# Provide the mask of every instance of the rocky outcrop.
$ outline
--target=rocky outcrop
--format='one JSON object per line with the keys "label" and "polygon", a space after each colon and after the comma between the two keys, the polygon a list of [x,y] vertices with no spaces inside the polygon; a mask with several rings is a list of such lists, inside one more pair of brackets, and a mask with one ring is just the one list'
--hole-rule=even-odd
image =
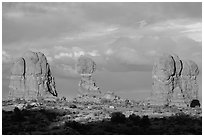
{"label": "rocky outcrop", "polygon": [[11,98],[22,98],[27,100],[32,99],[37,99],[38,97],[42,97],[57,96],[57,94],[55,86],[55,81],[51,74],[50,67],[44,54],[40,52],[36,52],[28,51],[20,58],[15,61],[11,69],[11,74],[9,88],[10,89],[9,94]]}
{"label": "rocky outcrop", "polygon": [[180,60],[178,56],[174,54],[172,55],[167,54],[163,54],[157,58],[153,66],[152,77],[153,81],[151,97],[151,104],[158,105],[169,105],[186,106],[190,106],[191,101],[194,99],[198,99],[198,86],[196,78],[199,73],[198,67],[195,62],[191,61],[192,60],[184,61]]}
{"label": "rocky outcrop", "polygon": [[109,91],[108,91],[105,93],[104,94],[102,97],[102,99],[108,100],[111,101],[115,100],[119,100],[121,98],[118,96],[114,94],[116,93]]}
{"label": "rocky outcrop", "polygon": [[79,93],[83,95],[99,95],[101,92],[99,88],[96,84],[94,78],[93,80],[92,74],[96,69],[96,65],[94,61],[91,59],[85,56],[80,56],[78,60],[76,66],[77,72],[81,75],[81,79],[79,83]]}

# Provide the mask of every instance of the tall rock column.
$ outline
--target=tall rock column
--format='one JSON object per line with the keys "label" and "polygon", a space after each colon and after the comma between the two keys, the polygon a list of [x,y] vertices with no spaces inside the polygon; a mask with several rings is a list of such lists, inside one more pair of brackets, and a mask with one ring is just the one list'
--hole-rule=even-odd
{"label": "tall rock column", "polygon": [[190,105],[191,101],[194,99],[198,99],[198,90],[197,77],[199,73],[199,71],[198,67],[196,63],[190,60],[185,60],[187,61],[182,61],[183,65],[183,69],[181,73],[180,82],[180,88],[181,90],[184,95],[186,104]]}
{"label": "tall rock column", "polygon": [[198,98],[198,86],[196,78],[199,73],[198,67],[196,63],[190,60],[185,61],[181,60],[180,60],[178,56],[174,54],[172,55],[165,54],[165,55],[160,56],[155,62],[153,68],[152,75],[153,83],[152,88],[151,99],[150,103],[156,105],[167,105],[186,106],[190,106],[191,101],[199,99]]}
{"label": "tall rock column", "polygon": [[182,62],[179,57],[175,54],[173,54],[171,55],[174,61],[174,68],[175,72],[173,76],[173,80],[172,78],[174,85],[173,83],[173,87],[172,96],[170,100],[169,105],[174,105],[182,107],[185,107],[187,104],[185,102],[184,96],[181,89],[179,88],[180,82],[180,78],[182,70]]}
{"label": "tall rock column", "polygon": [[23,98],[28,100],[31,99],[36,99],[39,97],[57,96],[57,94],[55,86],[54,77],[52,77],[49,65],[46,58],[44,54],[40,52],[35,52],[29,51],[24,54],[22,58],[18,59],[13,65],[11,71],[11,76],[9,88],[10,88],[10,97],[13,98]]}
{"label": "tall rock column", "polygon": [[172,86],[174,85],[173,81],[173,77],[171,77],[175,74],[174,65],[174,61],[171,55],[165,54],[164,54],[157,58],[153,66],[152,77],[153,80],[152,87],[153,92],[151,94],[151,104],[158,105],[168,105],[172,96],[172,92],[174,87]]}
{"label": "tall rock column", "polygon": [[9,91],[11,96],[18,98],[25,97],[25,62],[24,58],[21,58],[17,59],[13,65],[13,67],[11,69],[11,74],[9,87],[10,91]]}
{"label": "tall rock column", "polygon": [[80,56],[76,64],[76,66],[77,72],[81,75],[81,79],[79,83],[79,93],[83,95],[97,95],[101,93],[101,91],[100,91],[98,86],[96,85],[95,81],[92,76],[92,73],[95,72],[96,68],[96,63],[91,59],[85,56],[81,56],[81,58]]}

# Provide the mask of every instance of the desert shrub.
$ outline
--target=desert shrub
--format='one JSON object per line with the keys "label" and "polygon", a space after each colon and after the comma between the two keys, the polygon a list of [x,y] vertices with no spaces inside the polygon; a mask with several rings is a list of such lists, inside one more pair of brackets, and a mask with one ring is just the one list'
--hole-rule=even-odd
{"label": "desert shrub", "polygon": [[135,123],[133,124],[139,124],[141,120],[140,116],[133,114],[132,113],[129,117],[129,120],[133,122]]}
{"label": "desert shrub", "polygon": [[83,134],[87,133],[87,131],[91,129],[89,125],[87,125],[74,121],[66,121],[65,124],[65,128],[68,127],[72,129],[73,129],[81,134]]}
{"label": "desert shrub", "polygon": [[46,115],[49,120],[50,121],[54,121],[55,120],[58,115],[59,117],[59,113],[54,111],[57,111],[55,110],[46,110],[44,114]]}
{"label": "desert shrub", "polygon": [[75,121],[66,121],[65,124],[66,127],[70,127],[74,129],[80,129],[82,127],[80,123]]}
{"label": "desert shrub", "polygon": [[111,122],[122,123],[124,123],[126,119],[124,114],[123,114],[120,112],[114,112],[112,113],[111,114]]}
{"label": "desert shrub", "polygon": [[44,115],[41,113],[37,113],[34,118],[35,118],[36,121],[38,121],[38,125],[40,125],[40,129],[41,128],[46,126],[50,123],[46,115]]}
{"label": "desert shrub", "polygon": [[21,110],[17,107],[15,107],[14,110],[13,120],[18,121],[23,121],[24,120],[24,116],[22,114]]}
{"label": "desert shrub", "polygon": [[177,124],[181,124],[188,123],[193,120],[190,116],[185,114],[186,113],[181,112],[180,113],[176,113],[176,115],[172,117],[173,121],[177,123]]}
{"label": "desert shrub", "polygon": [[143,116],[141,120],[141,126],[146,127],[150,126],[150,121],[148,116]]}

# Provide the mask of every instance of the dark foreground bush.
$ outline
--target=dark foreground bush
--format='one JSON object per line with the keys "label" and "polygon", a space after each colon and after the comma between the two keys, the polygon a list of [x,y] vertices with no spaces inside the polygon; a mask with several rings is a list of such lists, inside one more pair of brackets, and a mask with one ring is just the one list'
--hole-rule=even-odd
{"label": "dark foreground bush", "polygon": [[122,123],[124,123],[126,119],[124,114],[123,114],[120,112],[113,112],[111,115],[111,122]]}
{"label": "dark foreground bush", "polygon": [[148,116],[143,116],[141,120],[141,124],[139,124],[143,127],[149,127],[150,125],[151,124]]}
{"label": "dark foreground bush", "polygon": [[120,112],[115,112],[111,114],[111,120],[105,119],[102,121],[91,122],[84,124],[78,122],[72,121],[67,121],[64,125],[58,126],[49,126],[52,125],[57,125],[54,123],[62,122],[60,117],[63,117],[64,113],[56,110],[23,110],[23,111],[17,109],[13,112],[8,112],[2,111],[2,131],[3,135],[10,134],[15,134],[13,135],[22,134],[59,134],[57,135],[64,134],[77,134],[86,135],[92,134],[99,135],[106,134],[113,135],[111,134],[124,135],[130,135],[128,134],[135,135],[202,135],[202,118],[198,118],[189,116],[184,114],[179,114],[175,116],[162,118],[150,118],[147,116],[140,117],[136,115],[131,115],[127,118]]}

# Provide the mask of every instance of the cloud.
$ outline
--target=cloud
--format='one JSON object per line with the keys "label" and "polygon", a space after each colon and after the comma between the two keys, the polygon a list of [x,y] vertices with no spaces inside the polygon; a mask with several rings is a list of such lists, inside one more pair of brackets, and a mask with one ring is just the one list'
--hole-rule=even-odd
{"label": "cloud", "polygon": [[53,56],[57,59],[61,58],[62,57],[73,57],[73,54],[71,53],[65,53],[61,52],[63,53],[59,53],[59,55],[57,55]]}
{"label": "cloud", "polygon": [[93,56],[100,56],[99,52],[96,50],[92,50],[94,51],[87,52],[88,55]]}
{"label": "cloud", "polygon": [[109,50],[108,48],[105,52],[106,55],[110,55],[114,53],[114,51],[113,50],[109,48]]}
{"label": "cloud", "polygon": [[138,21],[144,20],[149,23],[153,23],[158,22],[169,19],[188,18],[192,18],[197,19],[202,17],[202,4],[200,3],[169,3],[141,3],[136,2],[132,3],[101,3],[99,4],[95,3],[85,4],[81,7],[86,14],[89,19],[91,20],[110,23],[111,24],[119,24],[125,26],[133,26],[137,28],[141,26],[138,23]]}
{"label": "cloud", "polygon": [[112,54],[112,56],[113,56],[119,60],[121,62],[125,64],[147,64],[149,63],[148,60],[147,60],[144,58],[143,57],[140,53],[135,50],[136,49],[125,47],[126,46],[122,47],[119,49],[115,50],[115,54]]}
{"label": "cloud", "polygon": [[88,55],[93,57],[98,56],[100,56],[99,52],[97,51],[99,50],[92,50],[88,51],[88,50],[86,51],[81,48],[77,47],[68,48],[60,46],[59,47],[55,47],[56,50],[59,50],[56,52],[60,52],[54,56],[55,59],[66,58],[66,57],[69,58],[73,58],[75,60],[81,56]]}
{"label": "cloud", "polygon": [[51,66],[53,75],[57,77],[64,78],[75,79],[80,77],[80,76],[77,72],[74,66],[63,64],[59,64],[57,65],[53,65]]}
{"label": "cloud", "polygon": [[55,64],[60,64],[73,65],[78,57],[82,55],[87,55],[94,59],[100,68],[120,71],[132,71],[133,69],[141,71],[142,67],[149,71],[155,56],[160,53],[165,51],[174,52],[184,58],[190,58],[200,63],[202,58],[199,59],[201,52],[202,33],[201,16],[201,3],[99,3],[13,3],[4,3],[3,6],[3,50],[7,51],[14,57],[20,56],[21,53],[27,50],[38,50],[45,53],[49,61]]}
{"label": "cloud", "polygon": [[11,55],[6,52],[7,51],[2,50],[2,62],[4,63],[8,63],[12,61],[12,59]]}
{"label": "cloud", "polygon": [[3,28],[3,43],[10,43],[16,41],[31,40],[43,38],[52,38],[65,35],[64,39],[86,38],[99,37],[108,35],[117,32],[121,28],[128,26],[135,29],[142,28],[150,24],[173,19],[186,18],[196,20],[201,20],[202,14],[202,8],[201,3],[99,3],[101,4],[95,3],[8,3],[4,2],[2,8],[3,6],[3,22],[2,20]]}

